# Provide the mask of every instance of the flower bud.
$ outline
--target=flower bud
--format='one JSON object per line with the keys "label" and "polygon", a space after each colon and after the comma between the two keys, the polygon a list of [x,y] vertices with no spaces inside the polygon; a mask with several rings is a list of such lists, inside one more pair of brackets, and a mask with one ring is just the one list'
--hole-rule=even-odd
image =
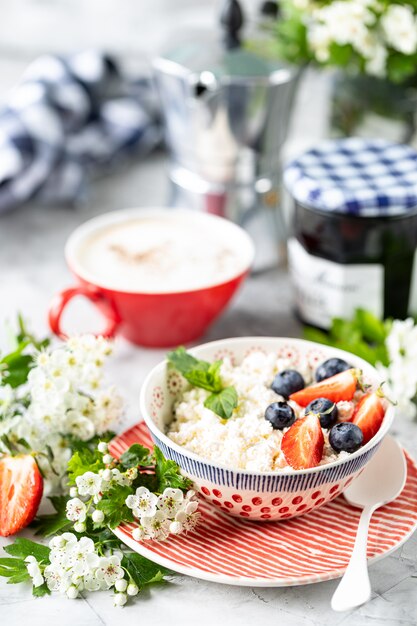
{"label": "flower bud", "polygon": [[105,518],[103,511],[96,509],[92,514],[92,518],[93,522],[98,523],[102,523],[104,520],[104,516]]}
{"label": "flower bud", "polygon": [[179,534],[182,532],[183,528],[181,522],[177,521],[172,521],[169,527],[170,532],[174,534]]}
{"label": "flower bud", "polygon": [[78,491],[77,487],[71,487],[69,491],[69,494],[71,498],[74,498],[78,496]]}
{"label": "flower bud", "polygon": [[114,605],[117,606],[121,607],[125,605],[127,601],[127,595],[124,593],[117,593],[115,596],[114,601]]}
{"label": "flower bud", "polygon": [[74,529],[77,533],[81,533],[85,532],[86,528],[86,526],[84,522],[76,522],[74,525]]}
{"label": "flower bud", "polygon": [[103,459],[103,463],[107,465],[112,463],[113,461],[113,457],[109,454],[104,454]]}
{"label": "flower bud", "polygon": [[135,541],[141,541],[143,538],[143,530],[139,527],[135,527],[132,533],[132,536]]}
{"label": "flower bud", "polygon": [[110,481],[112,477],[112,473],[110,469],[105,469],[104,471],[103,469],[102,477],[104,481]]}
{"label": "flower bud", "polygon": [[119,592],[125,592],[127,588],[128,584],[126,580],[127,579],[122,578],[122,579],[117,580],[114,586],[115,586],[115,589]]}
{"label": "flower bud", "polygon": [[127,588],[126,592],[128,596],[133,596],[137,595],[139,590],[137,585],[134,583],[130,583]]}
{"label": "flower bud", "polygon": [[100,441],[97,447],[97,448],[99,452],[103,454],[107,453],[108,449],[108,445],[106,442]]}
{"label": "flower bud", "polygon": [[73,599],[77,598],[78,594],[78,589],[73,585],[71,585],[66,591],[67,596],[69,599]]}

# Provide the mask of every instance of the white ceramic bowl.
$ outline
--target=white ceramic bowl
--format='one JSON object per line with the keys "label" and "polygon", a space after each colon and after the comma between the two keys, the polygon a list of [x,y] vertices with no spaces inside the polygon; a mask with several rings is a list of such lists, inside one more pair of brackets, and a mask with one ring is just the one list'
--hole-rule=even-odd
{"label": "white ceramic bowl", "polygon": [[[392,422],[394,414],[393,406],[389,405],[379,431],[368,443],[347,457],[312,469],[263,472],[235,469],[203,458],[178,445],[165,435],[166,428],[173,416],[172,405],[181,389],[182,379],[176,372],[167,372],[167,362],[163,361],[152,370],[145,381],[141,391],[141,413],[150,431],[154,443],[159,446],[166,457],[176,461],[184,473],[194,481],[196,488],[206,498],[229,514],[264,521],[280,520],[304,514],[328,502],[340,494],[360,472],[376,451]],[[377,386],[381,381],[375,368],[362,359],[344,351],[300,339],[257,337],[226,339],[204,344],[189,351],[197,356],[210,362],[228,355],[238,364],[251,351],[275,352],[282,357],[291,355],[296,361],[307,362],[314,366],[331,357],[343,358],[355,367],[363,370],[366,379]]]}

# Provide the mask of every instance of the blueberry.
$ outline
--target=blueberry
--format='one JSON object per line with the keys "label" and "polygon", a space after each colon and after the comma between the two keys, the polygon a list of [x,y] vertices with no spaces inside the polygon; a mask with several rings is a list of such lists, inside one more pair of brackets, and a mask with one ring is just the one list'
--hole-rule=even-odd
{"label": "blueberry", "polygon": [[318,366],[315,375],[316,381],[319,382],[323,380],[333,376],[341,372],[352,368],[352,366],[342,359],[338,358],[330,358]]}
{"label": "blueberry", "polygon": [[330,428],[334,425],[337,420],[338,414],[338,410],[336,404],[326,398],[317,398],[308,404],[305,411],[306,414],[311,413],[316,414],[319,418],[320,423],[323,428]]}
{"label": "blueberry", "polygon": [[331,446],[336,452],[345,451],[351,453],[359,449],[363,441],[363,434],[360,428],[355,424],[348,422],[342,422],[333,426],[330,431],[329,438],[329,442]]}
{"label": "blueberry", "polygon": [[286,399],[288,399],[291,394],[297,392],[305,387],[305,383],[303,378],[300,373],[294,370],[284,370],[275,376],[271,386],[274,392],[280,395]]}
{"label": "blueberry", "polygon": [[274,429],[278,429],[281,430],[290,426],[294,423],[295,419],[295,414],[291,406],[284,402],[274,402],[267,407],[265,411],[265,419],[269,421]]}

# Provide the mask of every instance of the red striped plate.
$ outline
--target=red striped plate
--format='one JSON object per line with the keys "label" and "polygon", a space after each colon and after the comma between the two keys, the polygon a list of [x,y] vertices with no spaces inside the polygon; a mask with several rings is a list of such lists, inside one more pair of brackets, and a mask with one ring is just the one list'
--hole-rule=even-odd
{"label": "red striped plate", "polygon": [[[207,580],[225,584],[256,586],[286,586],[313,583],[340,577],[346,568],[353,546],[360,510],[350,506],[341,495],[325,506],[306,515],[285,521],[264,523],[254,522],[229,516],[220,512],[215,506],[202,499],[199,509],[203,515],[197,529],[186,536],[174,536],[165,542],[136,542],[131,534],[135,524],[125,524],[114,530],[115,534],[132,549],[155,562],[181,573]],[[368,560],[372,562],[389,554],[409,538],[417,526],[417,466],[406,452],[408,473],[407,482],[401,495],[392,503],[377,510],[372,517],[368,545]],[[142,422],[115,439],[111,445],[111,452],[117,457],[135,441],[151,448],[152,444],[146,425]]]}

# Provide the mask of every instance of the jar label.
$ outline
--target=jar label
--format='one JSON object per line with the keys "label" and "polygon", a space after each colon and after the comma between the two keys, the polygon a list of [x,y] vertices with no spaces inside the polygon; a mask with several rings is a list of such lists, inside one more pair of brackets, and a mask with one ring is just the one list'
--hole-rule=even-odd
{"label": "jar label", "polygon": [[340,264],[309,254],[296,238],[291,238],[288,243],[289,268],[294,289],[297,308],[304,321],[322,328],[330,328],[332,319],[336,317],[351,318],[356,308],[365,308],[381,319],[383,315],[384,269],[381,264]]}

